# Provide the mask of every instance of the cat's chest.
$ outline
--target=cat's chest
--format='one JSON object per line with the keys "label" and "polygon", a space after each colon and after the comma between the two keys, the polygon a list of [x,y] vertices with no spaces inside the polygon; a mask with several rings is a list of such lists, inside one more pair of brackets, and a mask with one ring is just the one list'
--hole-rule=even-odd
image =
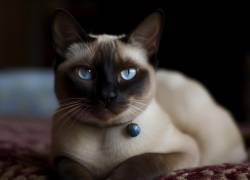
{"label": "cat's chest", "polygon": [[97,174],[101,175],[107,173],[120,163],[129,158],[133,156],[149,152],[166,152],[168,148],[167,146],[171,132],[171,128],[167,119],[159,114],[158,118],[155,116],[151,118],[151,114],[146,112],[141,117],[133,121],[141,127],[141,133],[136,137],[129,137],[126,131],[126,123],[125,125],[109,128],[96,128],[88,126],[75,126],[69,129],[65,129],[63,137],[57,140],[58,153],[65,154],[76,160],[85,166],[89,169]]}

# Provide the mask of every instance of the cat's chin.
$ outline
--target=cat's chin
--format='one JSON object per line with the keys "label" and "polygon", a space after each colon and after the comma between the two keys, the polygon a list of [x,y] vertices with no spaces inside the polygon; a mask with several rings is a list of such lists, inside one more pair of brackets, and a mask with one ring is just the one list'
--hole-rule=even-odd
{"label": "cat's chin", "polygon": [[110,127],[125,124],[132,121],[134,119],[139,115],[136,113],[129,113],[129,111],[127,110],[125,110],[119,113],[115,113],[107,109],[106,109],[99,112],[88,112],[83,119],[79,119],[80,122],[89,125],[99,127]]}
{"label": "cat's chin", "polygon": [[81,123],[93,126],[102,127],[110,127],[125,124],[132,121],[138,117],[146,108],[148,104],[147,102],[144,106],[137,107],[137,109],[134,109],[135,105],[131,104],[126,104],[108,107],[109,106],[95,106],[95,110],[94,108],[92,108],[87,111],[85,111],[84,115],[77,120],[81,122]]}

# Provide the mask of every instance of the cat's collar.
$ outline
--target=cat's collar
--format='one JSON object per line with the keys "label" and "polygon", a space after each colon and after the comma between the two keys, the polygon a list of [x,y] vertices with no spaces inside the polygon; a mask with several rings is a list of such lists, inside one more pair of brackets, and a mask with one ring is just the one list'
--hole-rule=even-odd
{"label": "cat's collar", "polygon": [[85,123],[87,122],[83,123],[88,126],[92,126],[93,128],[93,126],[101,128],[114,128],[120,126],[125,126],[121,129],[124,129],[126,133],[127,136],[132,137],[130,138],[136,137],[141,133],[141,129],[139,125],[138,124],[133,122],[133,120],[130,121],[125,123],[123,123],[111,124],[103,126],[104,125],[99,125],[91,123]]}
{"label": "cat's collar", "polygon": [[141,131],[141,130],[140,126],[136,123],[131,123],[127,125],[126,130],[127,134],[131,137],[135,137],[139,135]]}

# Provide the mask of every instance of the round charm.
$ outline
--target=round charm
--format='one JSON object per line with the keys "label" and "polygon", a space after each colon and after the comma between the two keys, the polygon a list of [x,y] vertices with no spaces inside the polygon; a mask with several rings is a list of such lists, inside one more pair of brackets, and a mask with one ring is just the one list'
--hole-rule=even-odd
{"label": "round charm", "polygon": [[130,137],[135,137],[139,135],[141,130],[138,124],[134,123],[132,123],[128,125],[127,128],[127,132]]}

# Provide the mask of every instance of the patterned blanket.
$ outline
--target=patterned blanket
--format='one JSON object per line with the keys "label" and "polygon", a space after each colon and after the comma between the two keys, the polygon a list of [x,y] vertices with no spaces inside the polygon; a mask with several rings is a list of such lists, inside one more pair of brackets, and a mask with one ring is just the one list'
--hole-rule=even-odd
{"label": "patterned blanket", "polygon": [[[39,180],[54,179],[52,176],[52,170],[51,170],[48,156],[50,148],[50,120],[24,119],[12,119],[0,118],[0,180]],[[233,179],[245,180],[250,179],[250,163],[243,163],[241,164],[225,164],[187,169],[179,170],[172,173],[166,177],[155,177],[159,180],[199,180],[212,179],[210,180],[220,179],[224,180]],[[243,133],[249,135],[249,126],[244,126],[243,130],[247,132]]]}

